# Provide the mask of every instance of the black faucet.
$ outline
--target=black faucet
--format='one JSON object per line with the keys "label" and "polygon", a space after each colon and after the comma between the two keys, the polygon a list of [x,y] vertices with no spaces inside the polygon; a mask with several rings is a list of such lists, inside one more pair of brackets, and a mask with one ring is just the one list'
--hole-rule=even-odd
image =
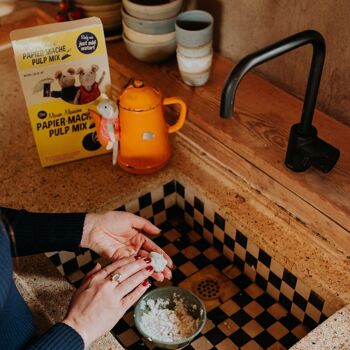
{"label": "black faucet", "polygon": [[258,65],[299,47],[308,44],[312,44],[313,48],[313,54],[305,96],[303,109],[300,123],[294,124],[291,128],[285,160],[285,165],[290,169],[296,172],[301,172],[307,170],[311,165],[327,174],[335,165],[339,158],[340,154],[339,150],[317,137],[317,129],[312,125],[312,121],[321,77],[325,56],[325,42],[322,36],[319,32],[312,30],[307,30],[286,38],[267,47],[248,55],[239,62],[230,73],[226,79],[221,98],[220,115],[224,118],[232,117],[234,106],[234,99],[237,88],[242,78],[249,70]]}

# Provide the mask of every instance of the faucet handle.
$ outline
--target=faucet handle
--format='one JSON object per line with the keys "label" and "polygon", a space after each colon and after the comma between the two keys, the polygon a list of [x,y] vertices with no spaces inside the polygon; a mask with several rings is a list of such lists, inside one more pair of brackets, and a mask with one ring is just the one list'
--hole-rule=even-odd
{"label": "faucet handle", "polygon": [[340,151],[328,143],[317,137],[309,146],[309,149],[304,150],[311,153],[311,165],[323,172],[327,173],[334,167],[338,160],[340,155]]}
{"label": "faucet handle", "polygon": [[290,169],[296,172],[302,172],[313,166],[322,172],[327,173],[334,167],[338,160],[341,152],[336,148],[321,139],[317,135],[317,129],[312,125],[307,136],[301,132],[301,124],[299,123],[293,125],[291,129],[285,161],[285,165]]}

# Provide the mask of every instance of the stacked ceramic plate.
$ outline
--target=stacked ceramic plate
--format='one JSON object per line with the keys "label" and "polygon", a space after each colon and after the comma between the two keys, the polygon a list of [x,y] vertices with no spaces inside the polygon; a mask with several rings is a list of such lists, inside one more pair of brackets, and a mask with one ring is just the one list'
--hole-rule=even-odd
{"label": "stacked ceramic plate", "polygon": [[76,0],[75,3],[76,6],[82,9],[85,17],[90,17],[94,16],[100,18],[103,24],[104,30],[106,35],[121,34],[122,28],[122,23],[121,9],[122,5],[121,0]]}
{"label": "stacked ceramic plate", "polygon": [[176,49],[175,24],[176,18],[182,7],[183,0],[122,0],[123,6],[122,11],[123,37],[127,50],[136,58],[145,62],[159,62],[165,60],[175,53]]}

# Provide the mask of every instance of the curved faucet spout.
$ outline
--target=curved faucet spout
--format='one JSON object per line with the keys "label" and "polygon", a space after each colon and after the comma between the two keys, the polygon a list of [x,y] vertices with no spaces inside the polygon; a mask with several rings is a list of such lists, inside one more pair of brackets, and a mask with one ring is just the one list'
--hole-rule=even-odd
{"label": "curved faucet spout", "polygon": [[220,115],[225,119],[233,115],[235,93],[241,80],[246,73],[254,67],[281,55],[302,46],[309,44],[313,44],[313,54],[309,76],[307,85],[301,122],[302,126],[300,131],[307,136],[311,131],[312,119],[316,102],[325,56],[325,43],[323,37],[319,32],[312,30],[307,30],[291,36],[253,53],[248,55],[239,62],[230,73],[225,82],[224,88],[221,97]]}
{"label": "curved faucet spout", "polygon": [[269,46],[255,52],[242,59],[234,68],[227,77],[221,97],[220,116],[224,118],[232,117],[234,109],[234,101],[237,88],[240,82],[246,73],[254,67],[290,51],[307,44],[312,44],[313,48],[313,53],[300,123],[294,125],[291,130],[286,155],[285,164],[289,169],[299,172],[304,171],[312,165],[324,172],[330,171],[338,160],[340,153],[336,148],[323,141],[317,137],[317,130],[312,126],[312,122],[325,56],[325,42],[322,36],[319,32],[312,30],[307,30],[286,38]]}

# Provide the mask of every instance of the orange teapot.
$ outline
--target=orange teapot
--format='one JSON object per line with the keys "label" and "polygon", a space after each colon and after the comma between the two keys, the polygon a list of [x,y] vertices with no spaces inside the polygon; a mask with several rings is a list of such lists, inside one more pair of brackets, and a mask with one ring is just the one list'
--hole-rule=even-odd
{"label": "orange teapot", "polygon": [[[177,97],[162,98],[161,93],[150,86],[145,84],[142,80],[132,80],[119,96],[119,119],[120,131],[118,161],[119,166],[128,172],[136,174],[146,174],[154,172],[160,169],[166,164],[170,157],[171,152],[168,134],[178,131],[183,125],[186,117],[187,107],[185,103],[181,98]],[[166,122],[164,116],[164,105],[170,105],[172,104],[179,104],[181,108],[178,120],[174,125],[169,126]]]}

